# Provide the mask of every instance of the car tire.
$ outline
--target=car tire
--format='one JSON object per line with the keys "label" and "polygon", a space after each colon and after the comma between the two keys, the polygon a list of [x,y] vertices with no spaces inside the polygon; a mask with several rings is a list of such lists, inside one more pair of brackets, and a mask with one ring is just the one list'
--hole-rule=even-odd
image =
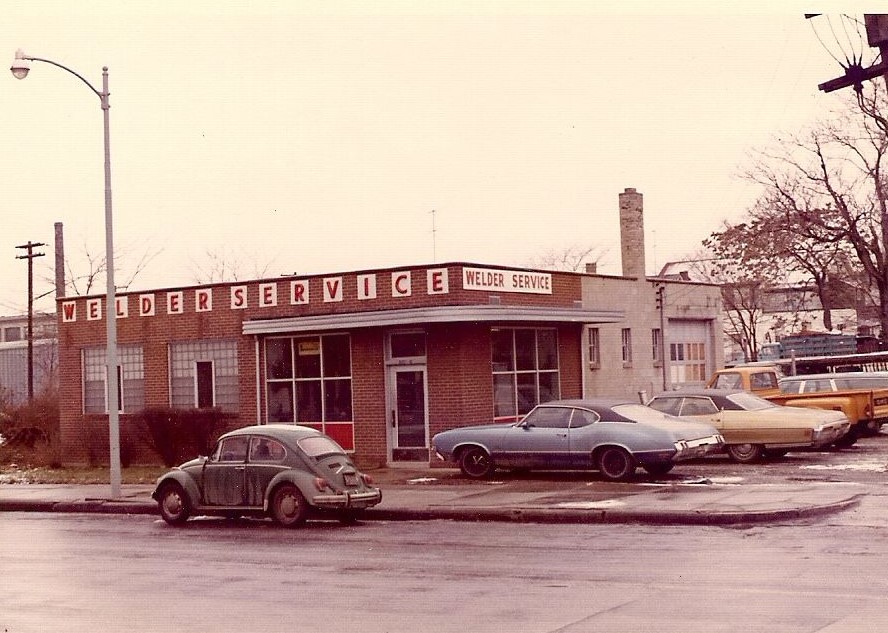
{"label": "car tire", "polygon": [[171,525],[181,525],[186,522],[190,515],[191,511],[191,505],[188,497],[181,485],[175,482],[170,482],[163,485],[158,496],[158,503],[161,516],[165,522]]}
{"label": "car tire", "polygon": [[483,448],[476,446],[465,448],[461,451],[458,463],[461,471],[465,476],[474,479],[482,479],[490,477],[493,473],[495,468],[492,460],[487,452]]}
{"label": "car tire", "polygon": [[753,463],[761,460],[764,454],[764,449],[761,445],[755,444],[729,444],[726,450],[732,460],[738,463]]}
{"label": "car tire", "polygon": [[631,455],[624,449],[619,447],[606,447],[599,452],[597,459],[597,466],[601,476],[610,481],[624,481],[630,478],[634,473],[636,466],[635,462]]}
{"label": "car tire", "polygon": [[853,425],[847,433],[835,441],[834,444],[837,448],[848,448],[854,445],[860,437],[860,432],[857,425]]}
{"label": "car tire", "polygon": [[306,521],[308,510],[307,502],[298,488],[292,484],[282,484],[275,489],[271,498],[270,509],[271,515],[275,522],[285,527],[297,527]]}
{"label": "car tire", "polygon": [[663,462],[661,463],[651,464],[643,466],[644,470],[649,474],[653,476],[662,476],[668,474],[674,467],[674,463],[670,462]]}

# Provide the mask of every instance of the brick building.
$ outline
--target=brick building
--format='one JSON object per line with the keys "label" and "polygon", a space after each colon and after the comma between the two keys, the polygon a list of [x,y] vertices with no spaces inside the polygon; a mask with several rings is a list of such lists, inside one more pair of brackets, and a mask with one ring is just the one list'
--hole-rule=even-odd
{"label": "brick building", "polygon": [[[121,429],[130,414],[149,406],[198,407],[216,406],[237,416],[237,423],[294,422],[322,429],[365,462],[429,459],[429,438],[439,430],[462,424],[516,419],[541,400],[582,396],[581,338],[584,324],[617,321],[623,316],[613,311],[582,307],[581,275],[451,263],[431,266],[354,272],[302,278],[282,278],[124,294],[117,297],[118,340],[120,364]],[[62,441],[74,460],[83,458],[83,420],[106,417],[104,298],[98,296],[59,300]]]}
{"label": "brick building", "polygon": [[[712,292],[706,285],[686,283],[663,314],[656,302],[668,281],[647,279],[634,268],[618,278],[593,274],[519,269],[464,263],[441,264],[173,288],[118,295],[116,308],[118,340],[122,437],[133,414],[146,407],[218,407],[234,415],[236,425],[276,422],[300,423],[325,431],[366,464],[429,460],[430,439],[436,432],[456,426],[518,419],[540,401],[589,395],[629,395],[658,381],[664,363],[657,364],[655,330],[660,332],[659,350],[672,339],[660,330],[664,325],[679,329],[684,317],[702,323],[695,355],[711,371],[719,359],[711,354],[722,347],[711,324],[720,318],[718,304],[689,313],[678,306]],[[58,309],[62,441],[70,461],[85,461],[89,447],[85,426],[106,420],[105,297],[59,298]],[[640,195],[628,189],[635,224],[629,221],[634,267],[643,266]],[[633,327],[654,351],[637,342],[639,361],[625,356]],[[612,346],[622,358],[610,365]]]}

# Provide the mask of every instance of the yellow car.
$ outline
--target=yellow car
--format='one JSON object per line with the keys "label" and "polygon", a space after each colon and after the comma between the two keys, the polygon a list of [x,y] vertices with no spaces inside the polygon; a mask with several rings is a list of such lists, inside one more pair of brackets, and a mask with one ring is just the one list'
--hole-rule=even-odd
{"label": "yellow car", "polygon": [[792,450],[818,448],[832,444],[848,432],[850,423],[844,412],[781,406],[745,391],[721,389],[686,389],[679,391],[662,393],[651,400],[648,406],[671,415],[708,423],[715,427],[724,438],[726,451],[734,461],[742,463],[755,462],[767,456],[781,456]]}

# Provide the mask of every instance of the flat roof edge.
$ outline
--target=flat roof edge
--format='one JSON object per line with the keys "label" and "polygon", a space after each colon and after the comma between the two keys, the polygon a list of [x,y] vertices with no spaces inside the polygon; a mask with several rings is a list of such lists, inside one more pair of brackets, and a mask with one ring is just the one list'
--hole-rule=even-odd
{"label": "flat roof edge", "polygon": [[622,321],[626,317],[622,311],[604,310],[593,310],[581,308],[558,308],[491,305],[473,306],[449,306],[361,312],[243,321],[242,332],[246,335],[254,335],[356,328],[381,327],[428,323],[487,322],[507,321],[514,322],[610,323]]}

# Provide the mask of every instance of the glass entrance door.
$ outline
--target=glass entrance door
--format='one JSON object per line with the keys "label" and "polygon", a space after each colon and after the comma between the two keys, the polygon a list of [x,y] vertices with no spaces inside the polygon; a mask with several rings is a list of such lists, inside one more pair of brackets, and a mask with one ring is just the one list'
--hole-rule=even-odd
{"label": "glass entrance door", "polygon": [[391,401],[391,409],[390,413],[392,457],[393,461],[427,461],[429,456],[428,451],[428,424],[426,388],[426,374],[425,367],[394,367],[390,369]]}

